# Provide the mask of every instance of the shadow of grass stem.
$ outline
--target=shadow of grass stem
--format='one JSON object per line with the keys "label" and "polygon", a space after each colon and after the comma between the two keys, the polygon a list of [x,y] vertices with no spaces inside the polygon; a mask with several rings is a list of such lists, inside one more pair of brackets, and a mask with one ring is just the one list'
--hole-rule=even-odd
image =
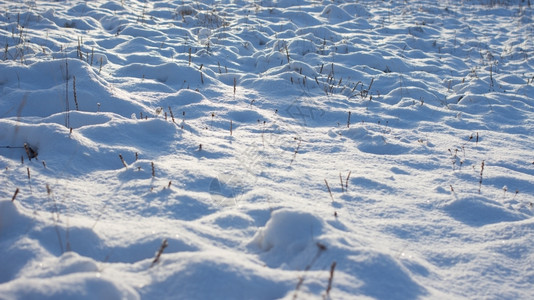
{"label": "shadow of grass stem", "polygon": [[327,250],[326,246],[319,242],[316,243],[317,249],[317,253],[306,267],[304,270],[304,274],[301,276],[299,276],[299,280],[295,289],[295,292],[293,296],[293,300],[297,299],[298,293],[298,292],[304,281],[307,270],[308,272],[314,264],[321,255],[323,252]]}

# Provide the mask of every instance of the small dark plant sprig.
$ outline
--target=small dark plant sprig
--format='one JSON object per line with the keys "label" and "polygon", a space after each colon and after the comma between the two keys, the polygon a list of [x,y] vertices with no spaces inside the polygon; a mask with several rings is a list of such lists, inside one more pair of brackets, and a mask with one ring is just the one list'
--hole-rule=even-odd
{"label": "small dark plant sprig", "polygon": [[190,46],[188,53],[188,58],[189,66],[191,65],[192,59],[192,50]]}
{"label": "small dark plant sprig", "polygon": [[341,191],[343,192],[347,192],[348,188],[348,183],[351,173],[351,171],[350,170],[345,179],[345,184],[343,181],[343,177],[340,171],[339,175],[341,187]]}
{"label": "small dark plant sprig", "polygon": [[[3,59],[4,61],[8,59],[8,55],[9,53],[8,48],[9,50],[9,46],[6,42],[4,50],[4,57]],[[528,85],[528,80],[527,83]]]}
{"label": "small dark plant sprig", "polygon": [[[457,148],[453,150],[452,151],[449,147],[448,151],[450,154],[453,170],[454,172],[456,169],[457,163],[458,161],[460,170],[464,162],[464,160],[459,157],[457,152],[461,151]],[[464,155],[464,159],[465,157],[465,149],[462,145],[461,149],[462,148]]]}
{"label": "small dark plant sprig", "polygon": [[374,82],[374,78],[372,78],[370,83],[367,89],[362,89],[360,93],[360,95],[363,100],[366,99],[369,94],[369,93]]}
{"label": "small dark plant sprig", "polygon": [[478,192],[480,195],[481,191],[481,187],[483,180],[483,173],[485,165],[485,161],[483,160],[481,164],[480,176],[479,183],[479,187]]}
{"label": "small dark plant sprig", "polygon": [[151,269],[154,265],[156,265],[160,260],[160,258],[164,251],[168,246],[168,242],[166,238],[164,238],[160,246],[160,247],[156,253],[154,258],[150,266]]}
{"label": "small dark plant sprig", "polygon": [[16,198],[19,193],[20,189],[19,191],[19,187],[18,189],[17,187],[12,197],[11,202],[14,202]]}
{"label": "small dark plant sprig", "polygon": [[29,167],[25,168],[27,169],[27,173],[28,183],[30,188],[30,192],[32,192],[31,177],[30,169]]}
{"label": "small dark plant sprig", "polygon": [[169,112],[171,117],[172,122],[175,123],[175,120],[174,115],[170,106],[167,108],[169,108]]}
{"label": "small dark plant sprig", "polygon": [[336,267],[336,262],[334,261],[331,265],[330,270],[330,274],[326,291],[326,293],[323,298],[324,299],[330,299],[330,295],[329,294],[331,290],[332,286],[333,279],[335,267]]}
{"label": "small dark plant sprig", "polygon": [[461,146],[461,147],[463,151],[464,157],[465,159],[465,146],[470,142],[475,141],[475,146],[478,146],[479,138],[479,134],[477,131],[475,136],[475,134],[471,134],[468,138],[468,140],[464,142]]}
{"label": "small dark plant sprig", "polygon": [[290,162],[290,165],[292,165],[292,164],[296,158],[296,156],[300,148],[302,141],[303,140],[299,137],[295,137],[294,139],[299,141],[298,142],[296,149],[294,150],[294,154]]}
{"label": "small dark plant sprig", "polygon": [[334,199],[329,185],[326,179],[324,179],[324,181],[326,185],[328,191],[331,198],[332,202],[334,202]]}
{"label": "small dark plant sprig", "polygon": [[77,77],[73,76],[73,94],[75,106],[76,111],[79,111],[79,107],[77,99],[76,84],[76,78]]}
{"label": "small dark plant sprig", "polygon": [[127,168],[127,165],[122,155],[123,154],[120,154],[118,155],[124,167]]}
{"label": "small dark plant sprig", "polygon": [[236,92],[237,80],[235,76],[233,79],[233,93],[235,99]]}

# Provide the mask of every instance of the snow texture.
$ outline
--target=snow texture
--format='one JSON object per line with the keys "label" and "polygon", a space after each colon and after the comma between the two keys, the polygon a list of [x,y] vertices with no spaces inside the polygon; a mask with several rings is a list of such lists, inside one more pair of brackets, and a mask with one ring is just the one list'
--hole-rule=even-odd
{"label": "snow texture", "polygon": [[192,0],[0,1],[0,299],[534,299],[534,261],[534,9],[530,0],[401,1],[297,0]]}

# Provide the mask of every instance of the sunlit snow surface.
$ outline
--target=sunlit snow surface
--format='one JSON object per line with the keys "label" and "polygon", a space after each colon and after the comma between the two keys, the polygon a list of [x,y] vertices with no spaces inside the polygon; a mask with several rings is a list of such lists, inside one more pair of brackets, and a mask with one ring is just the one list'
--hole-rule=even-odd
{"label": "sunlit snow surface", "polygon": [[[533,299],[534,291],[534,10],[529,1],[313,1],[309,0],[125,1],[0,1],[0,299],[462,299]],[[39,155],[29,160],[25,144]]]}

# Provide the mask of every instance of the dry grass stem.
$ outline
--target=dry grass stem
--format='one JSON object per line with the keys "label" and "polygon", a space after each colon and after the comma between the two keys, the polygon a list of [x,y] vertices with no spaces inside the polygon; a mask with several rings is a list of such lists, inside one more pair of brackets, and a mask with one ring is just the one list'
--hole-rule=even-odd
{"label": "dry grass stem", "polygon": [[169,108],[169,112],[171,116],[172,122],[175,123],[176,123],[175,120],[174,115],[170,106],[167,108]]}
{"label": "dry grass stem", "polygon": [[344,192],[344,188],[343,179],[340,171],[339,175],[341,187],[341,191]]}
{"label": "dry grass stem", "polygon": [[18,189],[20,188],[16,188],[16,189],[13,196],[12,197],[11,202],[15,202],[14,201],[16,198],[20,190]]}
{"label": "dry grass stem", "polygon": [[336,267],[336,262],[334,261],[331,266],[330,270],[330,274],[328,282],[328,286],[327,286],[325,299],[327,299],[329,298],[329,294],[331,290],[332,286],[333,279],[335,267]]}
{"label": "dry grass stem", "polygon": [[155,264],[156,264],[159,262],[160,258],[163,253],[164,249],[168,247],[168,243],[167,239],[164,239],[161,244],[160,247],[157,252],[155,257],[150,266],[151,269]]}
{"label": "dry grass stem", "polygon": [[76,78],[77,77],[73,76],[73,93],[75,105],[76,111],[79,111],[78,101],[77,101],[76,84]]}
{"label": "dry grass stem", "polygon": [[324,179],[324,181],[328,190],[329,194],[331,198],[332,202],[334,202],[334,199],[330,188],[328,183],[326,179]]}
{"label": "dry grass stem", "polygon": [[233,92],[235,98],[236,92],[236,87],[237,81],[236,77],[234,77],[233,82]]}
{"label": "dry grass stem", "polygon": [[119,153],[119,157],[124,167],[127,168],[127,165],[122,155],[120,154]]}

